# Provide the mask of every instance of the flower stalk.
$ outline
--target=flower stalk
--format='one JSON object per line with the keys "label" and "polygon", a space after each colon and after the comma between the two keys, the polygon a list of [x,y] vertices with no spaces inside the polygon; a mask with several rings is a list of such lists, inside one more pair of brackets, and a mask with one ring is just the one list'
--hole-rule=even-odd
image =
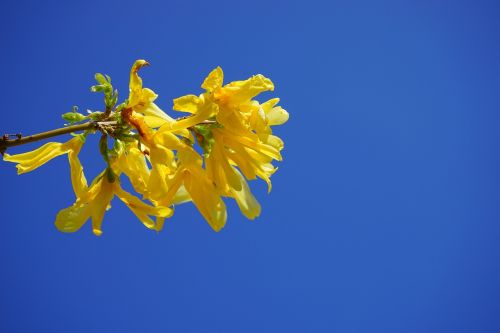
{"label": "flower stalk", "polygon": [[49,138],[66,134],[80,131],[93,130],[98,130],[103,123],[109,126],[112,123],[116,124],[116,122],[87,122],[87,123],[75,125],[68,126],[44,132],[26,136],[22,136],[21,134],[16,134],[16,139],[10,139],[10,135],[4,134],[0,140],[0,153],[3,155],[7,149],[7,148],[21,145],[39,141]]}

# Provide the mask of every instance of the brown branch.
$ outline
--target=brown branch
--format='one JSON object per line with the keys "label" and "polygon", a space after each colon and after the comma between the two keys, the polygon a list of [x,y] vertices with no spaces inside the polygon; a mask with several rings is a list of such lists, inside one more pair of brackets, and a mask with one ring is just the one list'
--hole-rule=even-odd
{"label": "brown branch", "polygon": [[[83,124],[68,126],[40,133],[27,136],[23,136],[19,134],[10,135],[6,134],[0,137],[0,153],[3,155],[7,149],[7,148],[21,145],[39,141],[45,139],[57,136],[79,131],[90,130],[100,130],[105,129],[106,126],[110,126],[117,125],[117,121],[102,121],[100,122],[88,122]],[[207,120],[199,124],[215,124],[215,121]],[[15,139],[8,139],[12,136],[15,136]]]}
{"label": "brown branch", "polygon": [[0,153],[4,153],[7,148],[21,145],[42,140],[48,138],[78,131],[89,130],[98,130],[101,124],[98,122],[89,122],[82,124],[69,126],[52,130],[49,131],[23,137],[21,134],[17,134],[15,139],[9,139],[9,135],[4,135],[0,140]]}

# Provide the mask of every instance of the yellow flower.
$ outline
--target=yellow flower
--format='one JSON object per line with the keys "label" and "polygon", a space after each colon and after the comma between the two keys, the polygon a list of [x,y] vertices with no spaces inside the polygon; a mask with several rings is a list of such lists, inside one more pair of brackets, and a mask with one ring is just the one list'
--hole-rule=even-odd
{"label": "yellow flower", "polygon": [[172,130],[188,128],[204,121],[217,114],[218,110],[218,106],[213,99],[213,92],[217,89],[221,87],[223,80],[223,75],[221,67],[217,67],[206,78],[201,87],[207,91],[199,96],[193,95],[186,95],[173,100],[173,110],[190,113],[193,115],[191,116],[166,125],[162,128],[160,128],[160,131],[167,130]]}
{"label": "yellow flower", "polygon": [[228,186],[237,191],[241,189],[236,184],[235,172],[231,170],[228,165],[238,166],[245,177],[250,180],[255,179],[257,176],[266,181],[268,185],[268,192],[272,187],[270,177],[276,170],[271,163],[273,159],[281,161],[281,155],[278,148],[268,144],[261,142],[255,134],[239,135],[230,131],[225,128],[219,128],[212,131],[215,141],[214,147],[207,159],[207,168],[214,170],[218,170],[219,174],[224,174],[226,180],[214,176],[214,180],[219,187]]}
{"label": "yellow flower", "polygon": [[77,179],[77,184],[73,183],[73,187],[79,189],[78,194],[75,190],[77,197],[76,203],[71,206],[60,211],[56,218],[55,224],[58,230],[65,232],[77,232],[90,217],[92,221],[92,227],[94,234],[98,236],[102,234],[101,226],[105,211],[110,208],[110,203],[115,195],[126,204],[145,226],[151,229],[155,229],[155,223],[149,216],[155,216],[163,219],[171,216],[173,212],[170,208],[164,207],[155,207],[148,205],[142,201],[121,188],[118,177],[112,182],[108,179],[109,168],[107,169],[94,180],[90,187],[86,188],[79,187],[86,183],[84,176],[77,177],[82,169],[81,165],[77,157],[76,157],[71,165],[72,179]]}
{"label": "yellow flower", "polygon": [[130,73],[130,81],[129,86],[130,92],[128,100],[127,107],[144,115],[147,125],[154,128],[159,127],[165,123],[175,121],[159,108],[154,102],[158,96],[158,95],[148,88],[143,88],[142,81],[137,72],[143,67],[149,65],[148,61],[140,59],[136,61],[132,67]]}
{"label": "yellow flower", "polygon": [[18,174],[21,174],[29,172],[41,166],[56,157],[71,152],[74,154],[78,154],[84,142],[81,138],[75,137],[65,143],[53,142],[47,143],[39,148],[29,152],[13,155],[5,154],[3,160],[11,162],[18,163],[16,166]]}
{"label": "yellow flower", "polygon": [[214,135],[214,143],[211,152],[206,158],[205,162],[206,166],[206,172],[216,185],[218,191],[224,196],[231,197],[235,199],[242,213],[249,219],[253,219],[259,216],[261,211],[260,205],[251,192],[245,179],[242,175],[233,165],[229,159],[224,144],[224,138],[215,132]]}
{"label": "yellow flower", "polygon": [[[102,235],[101,226],[103,217],[106,210],[110,208],[110,203],[115,195],[126,204],[145,226],[151,229],[155,229],[155,224],[149,216],[155,216],[158,220],[170,217],[173,213],[172,209],[165,207],[155,207],[147,204],[121,188],[119,181],[119,176],[123,168],[127,171],[135,189],[140,193],[148,176],[147,164],[141,164],[140,156],[143,156],[138,149],[128,146],[128,156],[121,155],[111,161],[114,172],[110,176],[110,168],[106,170],[96,177],[89,188],[77,152],[70,151],[68,156],[70,164],[71,181],[76,197],[75,203],[71,206],[60,211],[57,215],[55,225],[62,232],[74,232],[80,229],[87,220],[91,217],[93,232],[97,235]],[[112,177],[115,181],[110,181],[108,176]]]}
{"label": "yellow flower", "polygon": [[[215,231],[219,231],[224,227],[227,217],[226,207],[213,183],[202,166],[202,159],[200,155],[189,146],[179,141],[176,145],[179,164],[175,174],[168,181],[168,192],[163,199],[164,203],[172,202],[175,194],[178,193],[179,189],[183,186],[194,204],[208,223]],[[160,223],[157,226],[159,231],[162,227]]]}
{"label": "yellow flower", "polygon": [[175,128],[186,128],[194,125],[215,116],[218,123],[235,131],[242,130],[248,130],[250,113],[248,115],[248,110],[259,106],[258,102],[251,100],[261,92],[274,90],[274,85],[269,79],[259,74],[243,81],[236,81],[223,86],[223,72],[221,68],[217,66],[207,77],[201,86],[206,91],[199,96],[189,95],[174,99],[174,110],[191,113],[193,116],[169,125]]}
{"label": "yellow flower", "polygon": [[261,139],[261,140],[266,141],[268,135],[272,134],[271,126],[284,124],[288,120],[289,116],[286,110],[279,106],[276,106],[279,101],[279,98],[275,98],[261,104],[256,101],[253,101],[246,106],[245,111],[248,117],[251,129],[257,133]]}
{"label": "yellow flower", "polygon": [[33,151],[16,155],[5,155],[4,160],[18,163],[17,167],[19,175],[31,171],[60,155],[67,153],[70,165],[71,181],[76,197],[76,201],[74,205],[59,212],[56,219],[56,226],[60,231],[71,232],[77,231],[91,216],[93,226],[93,230],[96,235],[100,235],[102,219],[106,209],[115,195],[119,197],[148,228],[155,229],[155,223],[150,219],[149,215],[165,218],[171,216],[173,212],[169,207],[151,207],[121,188],[118,179],[110,183],[104,172],[100,174],[89,188],[81,164],[78,158],[78,154],[83,144],[82,138],[76,137],[65,143],[50,142]]}
{"label": "yellow flower", "polygon": [[68,156],[70,167],[70,173],[72,186],[77,200],[85,195],[88,189],[87,181],[83,171],[83,167],[80,162],[78,155],[80,148],[74,149],[69,151]]}
{"label": "yellow flower", "polygon": [[[129,109],[124,109],[122,112],[122,117],[137,130],[140,136],[141,143],[145,145],[148,149],[147,153],[152,167],[147,180],[147,185],[145,186],[143,195],[157,205],[167,193],[168,189],[166,181],[167,177],[175,172],[176,165],[173,151],[160,144],[159,140],[156,140],[158,132],[148,127],[143,116]],[[126,174],[130,176],[127,168],[123,168]]]}
{"label": "yellow flower", "polygon": [[[137,114],[130,110],[125,109],[122,113],[125,120],[137,129],[140,135],[141,141],[149,150],[149,158],[152,166],[146,188],[145,197],[156,205],[161,206],[169,206],[176,202],[192,201],[213,229],[218,231],[224,226],[227,217],[225,205],[213,184],[202,167],[202,158],[198,153],[167,129],[155,131],[147,127],[142,116]],[[157,230],[161,230],[164,221],[160,218],[157,222]],[[177,151],[178,162],[174,158],[174,150]]]}
{"label": "yellow flower", "polygon": [[128,177],[135,191],[145,196],[148,191],[148,186],[150,175],[150,170],[147,164],[146,158],[144,154],[137,146],[137,144],[129,144],[126,149],[116,160],[116,167]]}
{"label": "yellow flower", "polygon": [[272,126],[281,125],[288,121],[289,117],[289,113],[280,106],[276,106],[280,99],[278,98],[274,98],[260,105],[263,110],[266,118],[267,125]]}
{"label": "yellow flower", "polygon": [[[199,96],[187,95],[174,100],[174,110],[189,112],[194,116],[163,126],[158,130],[186,128],[210,119],[216,119],[218,124],[222,125],[211,130],[213,141],[211,150],[206,158],[206,172],[215,184],[217,191],[224,196],[233,197],[237,202],[243,214],[251,220],[260,214],[260,206],[250,191],[247,183],[242,174],[248,179],[262,178],[267,182],[269,192],[271,188],[270,177],[276,170],[271,163],[274,159],[281,160],[280,152],[283,148],[283,142],[279,137],[272,135],[271,126],[282,124],[288,120],[288,113],[277,105],[280,99],[272,99],[262,104],[252,99],[262,92],[275,89],[273,83],[267,78],[261,75],[256,75],[244,81],[236,81],[223,86],[223,73],[221,68],[217,67],[207,77],[201,86],[206,91]],[[241,174],[236,168],[241,169]]]}
{"label": "yellow flower", "polygon": [[274,90],[274,85],[269,79],[259,74],[243,81],[238,81],[232,82],[223,87],[214,91],[214,99],[219,107],[219,111],[217,115],[217,121],[221,124],[236,131],[244,128],[249,130],[251,111],[258,110],[259,106],[258,101],[251,100],[261,92]]}
{"label": "yellow flower", "polygon": [[241,185],[239,189],[234,187],[230,189],[230,194],[229,196],[235,199],[240,210],[248,219],[254,219],[260,215],[261,211],[261,206],[251,192],[249,187],[244,177],[239,171],[235,169],[237,175],[240,181]]}
{"label": "yellow flower", "polygon": [[[129,178],[135,191],[147,198],[149,192],[155,192],[149,189],[157,184],[154,178],[151,185],[150,184],[151,171],[149,168],[147,162],[148,158],[146,156],[151,155],[150,151],[146,146],[141,145],[143,152],[138,148],[136,144],[129,144],[123,154],[118,157],[115,164],[117,168]],[[174,204],[185,202],[190,200],[184,188],[181,188],[179,192],[174,196],[173,203]],[[165,155],[161,153],[163,147],[158,147],[159,153],[157,151],[154,146],[153,151],[155,166],[159,163],[164,164],[165,160],[162,161],[158,156]],[[159,173],[154,172],[154,177],[157,177]],[[169,167],[169,173],[172,168],[173,167]],[[155,168],[156,171],[159,168]],[[172,159],[171,166],[173,161]]]}
{"label": "yellow flower", "polygon": [[[280,152],[284,146],[283,141],[273,133],[272,126],[285,123],[288,119],[288,113],[278,105],[279,99],[275,98],[262,103],[253,99],[262,92],[274,90],[274,84],[267,78],[259,74],[242,81],[237,81],[224,85],[224,74],[219,66],[206,77],[201,86],[204,92],[199,95],[185,95],[174,100],[173,110],[187,112],[188,116],[175,120],[162,111],[155,103],[158,96],[150,88],[145,88],[138,72],[143,67],[149,65],[145,60],[137,60],[130,70],[129,97],[125,102],[116,107],[118,94],[112,87],[110,77],[96,73],[98,84],[90,89],[95,92],[104,92],[106,112],[93,113],[87,116],[75,112],[63,114],[63,118],[72,124],[84,121],[90,122],[70,129],[87,128],[85,135],[74,138],[65,143],[50,142],[33,151],[16,155],[5,155],[3,160],[17,163],[18,174],[31,171],[60,155],[68,154],[71,182],[76,198],[73,205],[62,210],[57,214],[55,225],[62,232],[76,232],[90,219],[94,234],[100,235],[104,215],[115,195],[125,203],[146,227],[158,231],[162,229],[166,218],[173,214],[173,205],[191,200],[209,225],[217,232],[223,228],[227,219],[227,210],[223,198],[233,198],[244,215],[251,220],[260,215],[261,206],[251,192],[247,182],[258,177],[265,180],[271,190],[270,176],[277,170],[271,162],[282,159]],[[99,149],[108,167],[88,185],[83,168],[78,157],[86,135],[98,131],[102,133]],[[143,200],[124,190],[120,184],[121,173],[128,177],[134,190]],[[108,146],[110,139],[114,140],[113,149]],[[10,143],[7,136],[3,151]],[[198,148],[203,149],[203,156],[198,152]],[[199,148],[193,147],[197,141]]]}

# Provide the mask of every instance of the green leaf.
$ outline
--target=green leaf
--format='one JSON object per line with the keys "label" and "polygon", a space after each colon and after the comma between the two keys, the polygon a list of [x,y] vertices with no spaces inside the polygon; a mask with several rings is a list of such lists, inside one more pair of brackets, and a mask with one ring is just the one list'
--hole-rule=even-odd
{"label": "green leaf", "polygon": [[109,84],[110,80],[107,80],[107,79],[104,75],[100,73],[96,73],[95,76],[95,80],[102,85],[107,84]]}

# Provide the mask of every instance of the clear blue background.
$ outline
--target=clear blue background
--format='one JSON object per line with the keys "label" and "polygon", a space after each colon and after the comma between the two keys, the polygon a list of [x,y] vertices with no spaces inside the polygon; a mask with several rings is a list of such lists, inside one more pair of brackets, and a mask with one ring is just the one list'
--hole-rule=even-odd
{"label": "clear blue background", "polygon": [[[261,218],[248,222],[230,202],[228,226],[214,234],[191,204],[179,207],[161,234],[145,229],[120,201],[105,216],[103,237],[95,237],[87,224],[78,234],[60,234],[53,225],[56,213],[73,202],[66,157],[61,157],[33,173],[17,177],[13,164],[0,162],[0,332],[500,332],[500,113],[500,9],[496,2],[468,1],[196,1],[99,1],[61,2],[18,1],[2,3],[0,18],[0,62],[1,132],[30,134],[62,125],[61,114],[77,104],[81,110],[102,108],[101,96],[89,93],[95,71],[110,74],[123,96],[127,96],[129,68],[135,59],[146,58],[153,65],[142,72],[146,85],[159,93],[158,105],[170,111],[172,97],[201,92],[199,86],[209,70],[222,65],[228,80],[239,80],[259,72],[273,79],[277,91],[260,99],[278,96],[291,115],[289,123],[275,130],[285,140],[284,161],[273,178],[274,190],[268,196],[263,181],[251,183],[264,209]],[[104,166],[92,139],[81,154],[89,178],[95,176]],[[35,144],[10,150],[14,154],[39,146]]]}

